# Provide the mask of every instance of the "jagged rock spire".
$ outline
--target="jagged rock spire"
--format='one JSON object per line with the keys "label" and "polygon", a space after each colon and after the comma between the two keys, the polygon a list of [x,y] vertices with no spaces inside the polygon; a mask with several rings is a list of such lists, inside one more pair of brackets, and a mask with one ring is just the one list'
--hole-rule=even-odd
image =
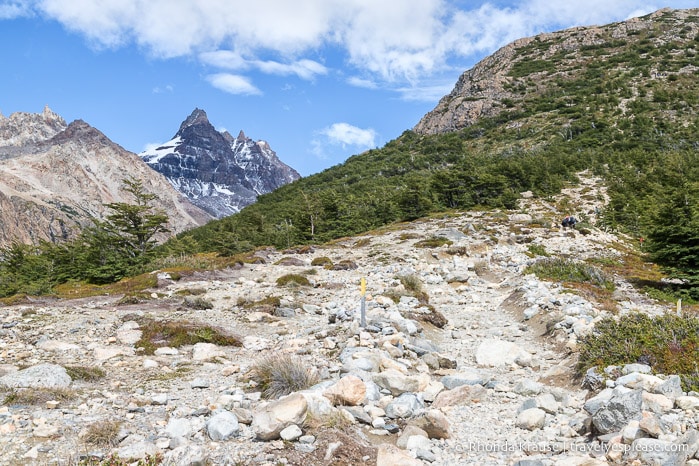
{"label": "jagged rock spire", "polygon": [[180,127],[180,131],[190,126],[202,124],[210,124],[206,113],[203,109],[195,108],[188,118],[182,123]]}

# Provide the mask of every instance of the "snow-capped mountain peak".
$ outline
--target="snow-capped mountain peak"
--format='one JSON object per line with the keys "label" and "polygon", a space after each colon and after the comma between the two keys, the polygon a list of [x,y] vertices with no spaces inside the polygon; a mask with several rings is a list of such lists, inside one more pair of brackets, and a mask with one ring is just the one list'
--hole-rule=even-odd
{"label": "snow-capped mountain peak", "polygon": [[172,185],[193,203],[218,218],[233,214],[256,200],[257,196],[271,191],[300,177],[297,172],[279,160],[276,154],[266,141],[253,141],[241,130],[236,138],[226,131],[218,132],[209,121],[204,110],[196,108],[188,118],[181,124],[178,132],[171,140],[141,153],[141,158],[154,169],[166,176]]}

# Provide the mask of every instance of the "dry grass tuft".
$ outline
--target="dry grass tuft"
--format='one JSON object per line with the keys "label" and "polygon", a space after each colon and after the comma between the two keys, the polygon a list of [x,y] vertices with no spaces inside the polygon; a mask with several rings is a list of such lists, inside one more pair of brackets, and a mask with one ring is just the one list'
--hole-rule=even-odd
{"label": "dry grass tuft", "polygon": [[114,420],[103,420],[92,423],[88,426],[82,438],[86,443],[100,447],[113,447],[117,445],[119,441],[119,434],[121,426],[121,422]]}
{"label": "dry grass tuft", "polygon": [[263,398],[275,399],[288,394],[311,387],[320,381],[317,371],[313,368],[309,368],[307,363],[289,355],[276,353],[261,357],[255,361],[246,375],[248,379],[256,383],[261,390]]}
{"label": "dry grass tuft", "polygon": [[66,388],[24,388],[13,390],[7,395],[3,401],[2,405],[37,405],[45,403],[48,401],[69,401],[77,398],[77,391]]}

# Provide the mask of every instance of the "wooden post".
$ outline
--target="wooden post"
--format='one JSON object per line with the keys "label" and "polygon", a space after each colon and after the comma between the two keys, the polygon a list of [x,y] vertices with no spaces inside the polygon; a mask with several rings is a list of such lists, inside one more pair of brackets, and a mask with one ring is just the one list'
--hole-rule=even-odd
{"label": "wooden post", "polygon": [[365,302],[366,298],[365,299],[366,289],[366,280],[363,276],[360,281],[361,306],[360,310],[361,314],[361,318],[360,325],[364,329],[366,326],[366,311],[365,306],[366,306]]}

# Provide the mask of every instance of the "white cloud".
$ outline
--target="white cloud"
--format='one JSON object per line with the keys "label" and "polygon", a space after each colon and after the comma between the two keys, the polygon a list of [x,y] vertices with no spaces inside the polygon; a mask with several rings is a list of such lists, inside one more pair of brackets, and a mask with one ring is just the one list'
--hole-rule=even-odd
{"label": "white cloud", "polygon": [[162,86],[157,86],[151,91],[155,94],[168,93],[173,93],[174,91],[174,86],[170,84],[165,85],[161,87]]}
{"label": "white cloud", "polygon": [[4,1],[0,3],[0,19],[11,19],[28,16],[32,16],[31,2],[27,1]]}
{"label": "white cloud", "polygon": [[375,146],[376,132],[372,129],[362,129],[347,123],[336,123],[318,132],[326,137],[331,144],[346,146],[353,146],[361,148],[370,148]]}
{"label": "white cloud", "polygon": [[376,147],[377,132],[371,128],[363,129],[341,121],[316,132],[317,137],[312,140],[310,152],[320,159],[328,159],[328,153],[337,152],[333,147],[339,146],[344,150],[350,149],[360,151]]}
{"label": "white cloud", "polygon": [[286,63],[269,60],[266,61],[253,59],[246,59],[238,53],[230,50],[215,50],[217,51],[206,52],[199,55],[199,59],[205,64],[220,68],[241,71],[255,69],[267,74],[284,75],[295,75],[304,80],[312,80],[318,75],[323,75],[328,73],[327,68],[319,62],[307,59],[303,59]]}
{"label": "white cloud", "polygon": [[231,94],[248,95],[259,95],[263,93],[251,83],[249,79],[243,76],[236,75],[225,73],[210,74],[206,78],[211,85],[223,91]]}
{"label": "white cloud", "polygon": [[347,83],[353,86],[362,88],[371,89],[378,89],[379,87],[376,82],[371,80],[354,76],[347,79]]}
{"label": "white cloud", "polygon": [[220,68],[235,70],[243,70],[248,68],[248,62],[238,53],[228,50],[217,50],[201,53],[198,58],[205,64],[211,65]]}
{"label": "white cloud", "polygon": [[[198,56],[204,64],[238,72],[254,70],[281,75],[294,75],[309,81],[329,70],[314,57],[321,51],[341,52],[352,73],[365,78],[349,78],[353,86],[375,82],[380,87],[392,86],[396,88],[420,86],[421,81],[447,71],[453,75],[454,67],[462,70],[474,54],[489,53],[517,38],[575,25],[602,24],[653,11],[664,5],[683,8],[696,7],[696,0],[665,0],[663,5],[641,0],[569,0],[565,2],[553,2],[549,0],[529,0],[492,3],[449,0],[268,0],[117,0],[44,0],[26,1],[17,0],[0,3],[0,18],[30,14],[30,6],[45,17],[57,20],[70,30],[81,33],[96,47],[118,47],[132,42],[156,57]],[[255,87],[238,76],[216,80],[229,83],[223,87],[251,90]]]}
{"label": "white cloud", "polygon": [[283,75],[289,75],[296,74],[299,78],[307,80],[313,80],[316,75],[322,75],[327,74],[327,68],[321,64],[311,60],[304,59],[293,63],[287,64],[271,61],[256,61],[251,64],[263,72],[270,74]]}

